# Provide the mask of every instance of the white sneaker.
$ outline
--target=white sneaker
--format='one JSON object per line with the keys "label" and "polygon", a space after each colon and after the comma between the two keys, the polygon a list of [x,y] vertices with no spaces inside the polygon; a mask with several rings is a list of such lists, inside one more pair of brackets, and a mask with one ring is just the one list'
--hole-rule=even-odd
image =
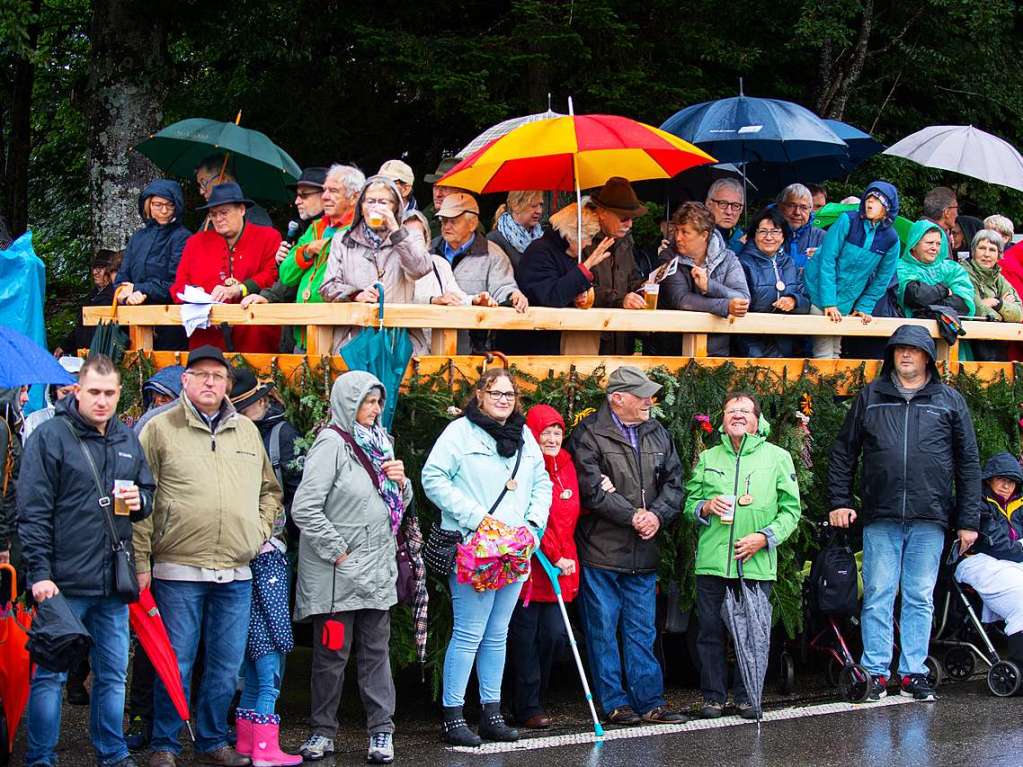
{"label": "white sneaker", "polygon": [[321,735],[313,734],[307,740],[301,747],[299,752],[305,761],[317,761],[323,759],[325,756],[334,754],[334,741]]}
{"label": "white sneaker", "polygon": [[378,732],[370,735],[367,758],[367,762],[373,764],[391,764],[394,760],[394,753],[392,733],[386,732]]}

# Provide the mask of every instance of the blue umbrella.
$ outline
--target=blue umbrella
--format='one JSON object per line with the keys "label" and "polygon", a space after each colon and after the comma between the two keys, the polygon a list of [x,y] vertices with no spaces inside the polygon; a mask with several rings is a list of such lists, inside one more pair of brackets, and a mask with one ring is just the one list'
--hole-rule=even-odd
{"label": "blue umbrella", "polygon": [[386,395],[384,409],[381,415],[382,423],[389,431],[393,419],[399,387],[413,353],[412,343],[405,328],[384,328],[384,286],[379,282],[374,285],[379,295],[379,325],[375,328],[365,328],[340,349],[340,354],[349,369],[369,372],[376,376],[385,387]]}
{"label": "blue umbrella", "polygon": [[16,388],[24,385],[39,384],[67,385],[74,383],[74,379],[66,372],[49,352],[27,336],[9,327],[0,326],[0,388]]}
{"label": "blue umbrella", "polygon": [[873,156],[883,151],[886,147],[867,133],[851,125],[837,120],[825,119],[824,122],[848,145],[848,162],[851,170]]}

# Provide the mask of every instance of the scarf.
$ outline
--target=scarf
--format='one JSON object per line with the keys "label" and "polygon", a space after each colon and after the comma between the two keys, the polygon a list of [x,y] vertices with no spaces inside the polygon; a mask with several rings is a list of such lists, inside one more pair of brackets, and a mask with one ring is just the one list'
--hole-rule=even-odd
{"label": "scarf", "polygon": [[378,250],[382,247],[383,239],[379,234],[363,221],[363,231],[367,240],[374,249]]}
{"label": "scarf", "polygon": [[380,467],[383,462],[394,459],[393,447],[386,431],[378,422],[372,427],[366,427],[355,421],[353,428],[353,436],[357,444],[365,452],[377,474],[377,489],[389,510],[392,532],[396,534],[401,524],[405,510],[399,486],[396,482],[387,478]]}
{"label": "scarf", "polygon": [[505,212],[498,219],[496,228],[518,252],[523,253],[531,242],[543,235],[542,227],[538,224],[529,229],[515,221],[510,212]]}
{"label": "scarf", "polygon": [[475,397],[470,402],[465,411],[465,415],[468,420],[489,434],[496,441],[496,448],[499,455],[506,458],[514,456],[524,442],[523,431],[526,419],[517,411],[513,411],[504,424],[499,423],[482,412]]}

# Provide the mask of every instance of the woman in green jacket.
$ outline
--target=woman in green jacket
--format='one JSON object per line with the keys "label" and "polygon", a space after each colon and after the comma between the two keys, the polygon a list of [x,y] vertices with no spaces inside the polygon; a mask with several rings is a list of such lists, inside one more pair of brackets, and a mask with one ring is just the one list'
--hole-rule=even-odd
{"label": "woman in green jacket", "polygon": [[[796,529],[801,513],[799,490],[790,453],[766,440],[771,427],[762,417],[757,399],[748,393],[732,393],[724,400],[721,444],[702,452],[686,487],[686,516],[696,521],[700,529],[696,565],[699,630],[697,650],[701,665],[702,715],[706,718],[721,717],[727,697],[727,670],[725,658],[725,626],[720,614],[726,590],[736,585],[740,560],[745,581],[769,595],[777,570],[776,548]],[[737,709],[745,719],[755,715],[740,675],[735,673],[732,693]]]}
{"label": "woman in green jacket", "polygon": [[[1002,274],[999,264],[1004,248],[1004,239],[1000,233],[990,229],[981,229],[973,238],[970,249],[971,258],[963,264],[974,286],[974,300],[977,315],[989,321],[1019,323],[1023,318],[1023,308],[1016,290]],[[979,361],[1001,361],[1007,359],[1007,345],[996,342],[973,341],[971,345],[974,358]]]}
{"label": "woman in green jacket", "polygon": [[942,231],[938,225],[928,220],[920,220],[913,224],[903,250],[898,267],[898,298],[906,317],[929,316],[927,306],[940,305],[952,308],[961,316],[973,316],[975,311],[973,283],[962,265],[943,255],[942,242]]}

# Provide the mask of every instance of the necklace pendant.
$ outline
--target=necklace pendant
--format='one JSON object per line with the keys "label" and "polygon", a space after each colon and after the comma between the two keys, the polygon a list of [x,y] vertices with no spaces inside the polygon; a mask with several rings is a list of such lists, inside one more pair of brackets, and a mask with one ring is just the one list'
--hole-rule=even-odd
{"label": "necklace pendant", "polygon": [[786,286],[785,282],[778,280],[776,283],[775,288],[776,286],[777,291],[781,292],[785,290]]}
{"label": "necklace pendant", "polygon": [[567,488],[562,490],[560,494],[560,499],[564,500],[568,500],[572,498],[573,494],[572,490]]}
{"label": "necklace pendant", "polygon": [[505,484],[506,489],[509,491],[514,491],[518,488],[518,483],[516,479],[510,478]]}
{"label": "necklace pendant", "polygon": [[307,302],[310,300],[311,296],[311,291],[308,287],[307,289],[303,291],[302,295],[303,301]]}
{"label": "necklace pendant", "polygon": [[746,493],[739,497],[737,501],[740,506],[747,506],[751,505],[753,501],[753,497],[748,493]]}

